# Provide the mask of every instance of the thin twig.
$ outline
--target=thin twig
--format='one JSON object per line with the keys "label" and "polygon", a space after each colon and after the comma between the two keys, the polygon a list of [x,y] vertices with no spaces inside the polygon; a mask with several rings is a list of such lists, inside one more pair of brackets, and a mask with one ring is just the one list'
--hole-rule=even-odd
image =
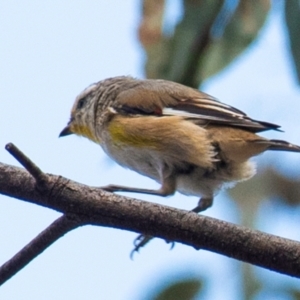
{"label": "thin twig", "polygon": [[8,143],[5,147],[6,150],[24,167],[35,179],[38,187],[43,189],[47,181],[47,175],[43,173],[41,169],[35,164],[19,149],[12,143]]}
{"label": "thin twig", "polygon": [[58,239],[68,232],[83,224],[81,223],[79,218],[75,216],[63,215],[55,221],[44,230],[35,238],[8,261],[0,267],[0,286],[8,280],[35,258]]}

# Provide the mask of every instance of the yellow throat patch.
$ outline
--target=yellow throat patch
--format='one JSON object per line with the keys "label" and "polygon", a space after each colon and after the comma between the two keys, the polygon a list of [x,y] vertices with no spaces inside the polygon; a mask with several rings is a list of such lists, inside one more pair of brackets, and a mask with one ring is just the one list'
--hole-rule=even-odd
{"label": "yellow throat patch", "polygon": [[78,135],[83,136],[91,140],[96,143],[100,143],[99,142],[96,137],[93,133],[88,126],[80,125],[73,125],[71,128],[72,132]]}

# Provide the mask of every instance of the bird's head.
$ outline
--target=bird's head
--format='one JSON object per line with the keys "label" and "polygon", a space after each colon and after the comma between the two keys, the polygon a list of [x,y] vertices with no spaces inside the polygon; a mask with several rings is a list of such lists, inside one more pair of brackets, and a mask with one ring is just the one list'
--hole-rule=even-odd
{"label": "bird's head", "polygon": [[97,95],[98,83],[95,83],[86,88],[84,91],[77,96],[74,104],[71,111],[71,116],[69,121],[67,125],[61,132],[58,137],[66,136],[72,134],[83,136],[95,142],[98,142],[96,137],[94,128],[95,116],[95,108],[94,110]]}

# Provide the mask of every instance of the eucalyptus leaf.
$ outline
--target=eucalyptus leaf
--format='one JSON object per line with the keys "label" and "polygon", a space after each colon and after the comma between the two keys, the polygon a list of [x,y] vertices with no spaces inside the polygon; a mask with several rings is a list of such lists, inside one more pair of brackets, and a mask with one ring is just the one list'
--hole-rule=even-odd
{"label": "eucalyptus leaf", "polygon": [[285,16],[289,39],[291,52],[294,63],[295,68],[298,81],[299,85],[300,83],[300,32],[299,34],[300,26],[300,1],[298,0],[287,0],[289,1],[285,1]]}
{"label": "eucalyptus leaf", "polygon": [[267,17],[270,7],[270,0],[258,0],[254,1],[244,0],[240,0],[238,5],[235,11],[232,15],[224,30],[223,35],[219,37],[215,37],[213,41],[210,43],[201,59],[201,61],[198,66],[198,76],[197,80],[201,82],[205,79],[215,74],[227,66],[251,44],[255,40]]}
{"label": "eucalyptus leaf", "polygon": [[195,79],[199,57],[209,41],[209,33],[217,16],[223,5],[223,0],[217,0],[213,1],[209,0],[184,0],[184,13],[183,18],[176,28],[172,37],[162,36],[160,40],[156,43],[145,49],[147,53],[148,59],[146,66],[146,73],[148,78],[162,78],[182,83],[191,86],[198,87],[199,83]]}
{"label": "eucalyptus leaf", "polygon": [[178,299],[183,300],[190,300],[195,299],[195,297],[200,291],[202,286],[201,281],[194,279],[190,279],[188,280],[183,280],[178,282],[172,283],[172,284],[168,286],[156,296],[152,299],[155,300],[174,300]]}

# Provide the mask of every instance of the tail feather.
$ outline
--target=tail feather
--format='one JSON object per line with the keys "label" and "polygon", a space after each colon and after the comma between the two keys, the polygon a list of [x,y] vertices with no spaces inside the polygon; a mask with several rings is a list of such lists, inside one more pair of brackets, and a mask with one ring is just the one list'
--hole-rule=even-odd
{"label": "tail feather", "polygon": [[269,141],[270,145],[268,148],[268,150],[286,151],[296,152],[300,152],[300,146],[295,145],[285,141],[281,140],[279,140],[273,139]]}

